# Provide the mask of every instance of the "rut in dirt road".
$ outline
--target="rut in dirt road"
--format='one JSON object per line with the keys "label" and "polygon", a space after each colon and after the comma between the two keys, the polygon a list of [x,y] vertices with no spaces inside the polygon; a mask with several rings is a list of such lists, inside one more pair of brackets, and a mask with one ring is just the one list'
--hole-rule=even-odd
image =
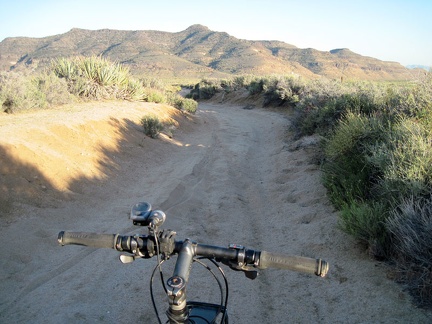
{"label": "rut in dirt road", "polygon": [[[119,171],[105,182],[88,185],[80,195],[55,207],[40,208],[22,205],[16,221],[1,229],[0,235],[7,239],[1,246],[2,263],[1,272],[0,323],[108,323],[131,322],[156,323],[150,299],[148,282],[156,260],[139,260],[127,265],[119,264],[117,252],[110,250],[91,250],[77,246],[58,247],[56,241],[58,232],[62,230],[128,234],[146,231],[132,225],[128,218],[129,206],[139,201],[147,201],[166,212],[167,220],[163,227],[176,230],[178,239],[189,238],[199,243],[226,246],[230,243],[238,243],[249,248],[293,255],[322,258],[330,263],[329,276],[323,278],[286,271],[266,269],[254,280],[247,279],[243,273],[224,268],[230,285],[228,311],[232,323],[431,323],[429,312],[414,308],[402,288],[387,278],[385,265],[375,262],[350,238],[337,229],[337,216],[329,202],[320,180],[320,170],[313,158],[318,145],[315,137],[293,142],[288,135],[289,116],[280,112],[263,109],[246,110],[241,107],[201,103],[192,128],[187,131],[178,130],[173,140],[150,140],[144,138],[128,144],[126,154],[117,154]],[[190,296],[205,302],[217,302],[218,296],[214,292],[215,284],[205,271],[190,276]],[[166,304],[160,304],[159,313],[165,312]]]}

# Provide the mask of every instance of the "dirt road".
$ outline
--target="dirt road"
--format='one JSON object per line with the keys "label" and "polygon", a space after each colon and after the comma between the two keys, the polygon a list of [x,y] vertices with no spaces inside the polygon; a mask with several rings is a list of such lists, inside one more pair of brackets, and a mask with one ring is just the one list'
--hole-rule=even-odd
{"label": "dirt road", "polygon": [[[241,273],[225,269],[230,285],[229,313],[233,323],[431,323],[431,314],[413,307],[403,289],[389,279],[384,265],[370,259],[366,253],[336,227],[337,217],[327,199],[319,178],[319,169],[312,159],[316,148],[313,137],[291,143],[287,137],[288,117],[277,112],[260,109],[245,110],[241,107],[201,104],[195,119],[186,122],[188,126],[174,132],[174,138],[163,137],[157,140],[145,138],[133,122],[125,125],[127,137],[100,161],[106,176],[74,182],[64,200],[57,198],[36,207],[21,202],[11,215],[2,215],[0,255],[0,323],[122,323],[131,322],[156,323],[148,291],[149,277],[156,260],[140,260],[128,265],[120,264],[116,251],[72,246],[60,247],[55,243],[60,230],[129,234],[138,233],[143,229],[132,226],[128,216],[130,206],[139,201],[147,201],[166,212],[167,220],[164,227],[176,230],[178,238],[190,238],[198,242],[225,246],[229,243],[237,243],[256,249],[322,258],[330,263],[330,272],[327,279],[279,270],[265,270],[252,282]],[[205,291],[199,296],[202,301],[213,298],[213,293]],[[206,287],[208,282],[199,275],[190,277]],[[86,132],[97,131],[94,127]]]}

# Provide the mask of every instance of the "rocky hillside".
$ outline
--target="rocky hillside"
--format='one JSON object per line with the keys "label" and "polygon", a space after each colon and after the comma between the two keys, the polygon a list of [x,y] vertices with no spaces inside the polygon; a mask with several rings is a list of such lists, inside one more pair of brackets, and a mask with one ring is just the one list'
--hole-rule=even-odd
{"label": "rocky hillside", "polygon": [[21,69],[25,68],[40,69],[47,65],[52,58],[63,56],[88,55],[101,55],[130,66],[131,72],[138,75],[148,74],[161,77],[199,78],[208,77],[225,77],[235,74],[245,74],[266,75],[275,73],[300,75],[307,78],[315,78],[319,77],[376,80],[406,80],[412,78],[412,72],[398,63],[383,61],[354,53],[347,49],[336,49],[329,52],[321,51],[310,48],[304,49],[279,41],[254,41],[238,39],[224,32],[215,32],[202,25],[193,25],[183,31],[175,33],[156,31],[125,31],[105,29],[96,31],[80,29],[75,29],[63,34],[41,38],[31,38],[23,37],[7,38],[0,43],[0,70]]}

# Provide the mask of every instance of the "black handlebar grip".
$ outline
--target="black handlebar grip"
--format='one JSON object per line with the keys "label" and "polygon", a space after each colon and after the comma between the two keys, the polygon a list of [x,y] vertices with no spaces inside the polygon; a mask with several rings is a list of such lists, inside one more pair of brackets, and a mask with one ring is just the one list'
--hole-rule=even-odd
{"label": "black handlebar grip", "polygon": [[259,269],[272,268],[284,269],[313,274],[323,277],[327,274],[329,267],[328,263],[324,260],[305,257],[297,256],[288,256],[281,254],[272,253],[264,251],[261,251],[258,266]]}
{"label": "black handlebar grip", "polygon": [[115,246],[118,234],[104,234],[81,232],[69,232],[61,231],[58,236],[58,243],[61,245],[66,245],[70,244],[77,245],[81,245],[98,248],[110,248],[115,249]]}

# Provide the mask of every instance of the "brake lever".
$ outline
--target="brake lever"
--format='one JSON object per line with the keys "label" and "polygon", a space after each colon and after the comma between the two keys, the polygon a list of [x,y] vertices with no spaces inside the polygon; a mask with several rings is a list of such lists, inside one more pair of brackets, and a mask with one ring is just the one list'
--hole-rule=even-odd
{"label": "brake lever", "polygon": [[242,266],[236,263],[232,262],[231,262],[228,260],[223,259],[221,260],[216,260],[230,267],[230,269],[237,271],[242,271],[245,275],[247,278],[252,280],[256,279],[259,273],[253,266],[246,265],[242,265]]}

